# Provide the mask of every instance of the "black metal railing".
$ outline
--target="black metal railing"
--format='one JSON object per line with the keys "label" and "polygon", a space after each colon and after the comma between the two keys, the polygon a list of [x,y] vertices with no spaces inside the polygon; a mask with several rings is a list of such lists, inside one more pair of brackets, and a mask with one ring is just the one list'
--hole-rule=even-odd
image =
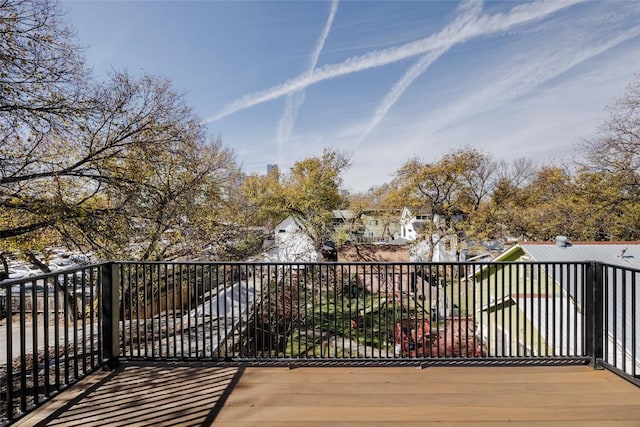
{"label": "black metal railing", "polygon": [[634,383],[640,387],[640,333],[640,319],[639,314],[640,308],[640,270],[611,265],[602,265],[600,277],[602,287],[601,296],[601,302],[596,319],[602,326],[602,334],[601,345],[598,349],[598,363],[610,369]]}
{"label": "black metal railing", "polygon": [[17,418],[100,366],[117,364],[119,360],[190,361],[263,364],[587,364],[603,366],[639,385],[640,357],[636,349],[640,339],[638,270],[593,262],[567,263],[506,262],[494,263],[273,263],[111,262],[0,284],[7,296],[5,320],[0,325],[0,334],[6,342],[5,371],[0,374],[0,422]]}
{"label": "black metal railing", "polygon": [[101,275],[104,264],[70,269],[18,280],[6,280],[0,283],[0,297],[2,310],[0,314],[0,410],[0,423],[14,420],[96,369],[103,365],[102,298],[101,293],[103,289]]}
{"label": "black metal railing", "polygon": [[136,359],[224,360],[260,363],[305,362],[419,362],[562,363],[592,361],[585,342],[585,318],[584,301],[588,263],[462,263],[440,264],[390,263],[327,264],[227,263],[121,263],[119,280],[121,296],[121,357]]}

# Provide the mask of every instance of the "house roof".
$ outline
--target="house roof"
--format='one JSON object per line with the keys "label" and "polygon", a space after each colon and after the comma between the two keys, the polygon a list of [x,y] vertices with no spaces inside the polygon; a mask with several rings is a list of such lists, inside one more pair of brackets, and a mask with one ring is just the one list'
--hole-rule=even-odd
{"label": "house roof", "polygon": [[410,256],[407,247],[402,245],[378,244],[365,244],[361,245],[354,245],[340,246],[338,249],[338,262],[410,262]]}
{"label": "house roof", "polygon": [[354,218],[354,212],[351,210],[333,210],[332,212],[332,216],[334,219],[338,219],[349,220]]}
{"label": "house roof", "polygon": [[[614,335],[609,334],[608,339],[612,342],[609,346],[609,359],[617,357],[621,360],[621,355],[614,356],[611,349],[631,342],[640,340],[640,318],[635,318],[635,329],[630,326],[634,325],[633,310],[622,308],[640,306],[640,294],[634,294],[634,270],[640,270],[640,242],[581,242],[565,243],[565,239],[559,239],[558,244],[549,242],[540,243],[528,242],[517,244],[497,257],[494,261],[524,261],[522,254],[526,255],[530,261],[554,263],[544,268],[574,300],[579,306],[583,304],[585,290],[576,284],[584,283],[583,269],[570,270],[557,263],[570,262],[584,263],[589,260],[626,268],[624,272],[611,268],[606,269],[606,278],[603,294],[612,308],[605,310],[605,321],[607,325],[612,325],[615,330]],[[547,317],[540,314],[543,303],[531,310],[532,314]],[[573,333],[579,343],[582,339],[580,328],[569,333]],[[485,272],[488,266],[483,266],[481,273]],[[560,311],[552,309],[552,315]],[[640,356],[637,361],[640,368]],[[618,340],[614,345],[612,340]]]}
{"label": "house roof", "polygon": [[302,222],[298,219],[293,216],[289,216],[286,218],[278,224],[275,228],[276,231],[280,230],[284,230],[288,228],[289,226],[294,225],[295,227],[293,228],[304,229],[304,226]]}
{"label": "house roof", "polygon": [[640,243],[636,242],[581,242],[567,243],[566,246],[560,246],[550,242],[524,242],[516,245],[503,253],[494,260],[499,261],[507,261],[512,256],[520,250],[524,251],[533,261],[546,262],[572,262],[595,261],[631,268],[640,269]]}

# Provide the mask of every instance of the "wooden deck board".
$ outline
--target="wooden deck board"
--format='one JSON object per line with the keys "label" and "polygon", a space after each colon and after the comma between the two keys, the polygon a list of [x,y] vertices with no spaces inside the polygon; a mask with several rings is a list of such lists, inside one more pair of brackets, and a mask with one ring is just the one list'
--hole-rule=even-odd
{"label": "wooden deck board", "polygon": [[[302,424],[298,422],[249,422],[243,421],[239,422],[217,421],[213,424],[217,427],[238,427],[242,426],[253,427],[295,427],[301,425],[305,427],[334,427],[338,426],[359,427],[390,427],[394,426],[409,427],[490,427],[496,426],[523,427],[638,427],[638,421],[608,421],[606,424],[601,421],[563,421],[565,422],[554,421],[522,422],[514,421],[506,423],[497,423],[493,421],[450,422],[436,421],[410,422],[405,421],[391,422],[374,422],[370,421],[362,422],[342,422],[338,421],[326,422],[306,422]],[[166,424],[171,425],[175,426],[175,424]]]}
{"label": "wooden deck board", "polygon": [[241,369],[198,366],[172,366],[126,364],[116,371],[96,373],[58,396],[42,408],[18,422],[15,426],[176,426],[187,425],[231,427],[308,426],[387,426],[402,423],[402,427],[421,426],[507,426],[586,426],[640,427],[640,389],[607,371],[597,371],[585,366],[561,367],[437,367],[422,369],[407,367],[310,367],[292,369],[263,367]]}

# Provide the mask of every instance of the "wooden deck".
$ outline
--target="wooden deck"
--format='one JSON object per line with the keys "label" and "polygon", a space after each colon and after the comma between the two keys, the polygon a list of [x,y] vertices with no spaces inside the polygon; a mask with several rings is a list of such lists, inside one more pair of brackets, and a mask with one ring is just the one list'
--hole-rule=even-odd
{"label": "wooden deck", "polygon": [[178,426],[262,427],[281,426],[404,426],[558,426],[640,426],[640,389],[607,371],[597,371],[585,366],[561,367],[435,367],[422,369],[407,367],[314,367],[293,369],[260,367],[250,368],[218,368],[202,366],[172,366],[124,364],[114,372],[97,372],[61,394],[34,413],[14,424],[18,426]]}

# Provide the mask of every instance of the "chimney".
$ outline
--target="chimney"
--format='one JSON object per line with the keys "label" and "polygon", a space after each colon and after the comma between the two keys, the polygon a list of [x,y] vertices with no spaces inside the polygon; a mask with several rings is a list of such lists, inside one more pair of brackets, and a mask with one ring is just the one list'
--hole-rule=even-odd
{"label": "chimney", "polygon": [[566,248],[568,245],[568,240],[566,236],[556,236],[555,241],[555,245],[558,247],[562,248]]}

